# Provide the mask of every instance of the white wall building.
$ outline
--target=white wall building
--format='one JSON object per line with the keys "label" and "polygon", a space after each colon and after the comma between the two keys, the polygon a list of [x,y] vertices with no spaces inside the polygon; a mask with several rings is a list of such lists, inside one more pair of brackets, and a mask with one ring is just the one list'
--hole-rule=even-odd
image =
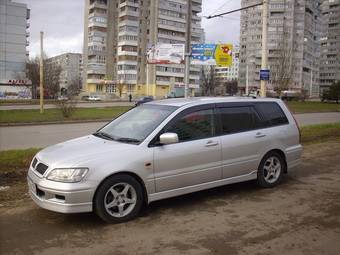
{"label": "white wall building", "polygon": [[25,4],[13,2],[10,0],[1,0],[0,3],[0,98],[8,97],[12,98],[21,97],[31,97],[31,89],[30,82],[27,80],[25,71],[26,67],[26,61],[28,57],[28,52],[26,48],[29,44],[28,38],[30,33],[26,30],[30,27],[28,21],[30,17],[30,11]]}

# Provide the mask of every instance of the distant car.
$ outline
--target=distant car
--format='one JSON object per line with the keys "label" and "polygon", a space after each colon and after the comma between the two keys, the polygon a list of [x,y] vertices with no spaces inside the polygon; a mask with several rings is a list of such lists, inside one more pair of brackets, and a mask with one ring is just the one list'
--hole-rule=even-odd
{"label": "distant car", "polygon": [[142,97],[135,103],[135,107],[136,106],[149,102],[150,102],[154,100],[152,96],[144,96],[146,97]]}
{"label": "distant car", "polygon": [[89,96],[87,94],[86,96],[82,96],[81,99],[84,100],[88,100]]}
{"label": "distant car", "polygon": [[101,98],[99,96],[93,95],[95,96],[90,96],[85,100],[90,101],[101,101]]}
{"label": "distant car", "polygon": [[68,100],[68,97],[66,96],[61,95],[63,96],[58,96],[57,100],[61,101],[66,100]]}

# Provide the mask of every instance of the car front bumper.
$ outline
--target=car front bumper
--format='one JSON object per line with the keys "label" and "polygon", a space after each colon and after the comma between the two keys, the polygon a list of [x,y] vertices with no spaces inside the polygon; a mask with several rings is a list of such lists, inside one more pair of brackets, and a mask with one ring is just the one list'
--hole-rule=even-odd
{"label": "car front bumper", "polygon": [[28,173],[27,179],[28,183],[29,193],[31,197],[36,204],[42,208],[53,211],[63,213],[70,213],[91,212],[93,209],[92,204],[92,200],[94,195],[95,189],[90,187],[83,183],[62,183],[58,182],[50,181],[45,178],[37,176],[31,168]]}

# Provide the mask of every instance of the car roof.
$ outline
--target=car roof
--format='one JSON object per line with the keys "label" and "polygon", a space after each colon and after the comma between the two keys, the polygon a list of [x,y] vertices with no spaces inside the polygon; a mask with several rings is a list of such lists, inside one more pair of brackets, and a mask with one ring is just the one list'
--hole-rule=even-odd
{"label": "car roof", "polygon": [[231,97],[198,97],[182,98],[166,99],[158,100],[147,103],[147,104],[151,105],[164,105],[180,107],[187,105],[199,105],[213,103],[237,102],[271,102],[280,101],[279,99],[271,98],[264,98],[242,97],[235,97],[229,96]]}

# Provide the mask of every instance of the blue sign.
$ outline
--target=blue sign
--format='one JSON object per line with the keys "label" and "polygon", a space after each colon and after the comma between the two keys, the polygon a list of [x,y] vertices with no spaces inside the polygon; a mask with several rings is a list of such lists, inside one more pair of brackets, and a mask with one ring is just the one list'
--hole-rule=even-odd
{"label": "blue sign", "polygon": [[260,80],[264,80],[268,81],[270,77],[270,71],[267,69],[261,69],[260,72]]}

